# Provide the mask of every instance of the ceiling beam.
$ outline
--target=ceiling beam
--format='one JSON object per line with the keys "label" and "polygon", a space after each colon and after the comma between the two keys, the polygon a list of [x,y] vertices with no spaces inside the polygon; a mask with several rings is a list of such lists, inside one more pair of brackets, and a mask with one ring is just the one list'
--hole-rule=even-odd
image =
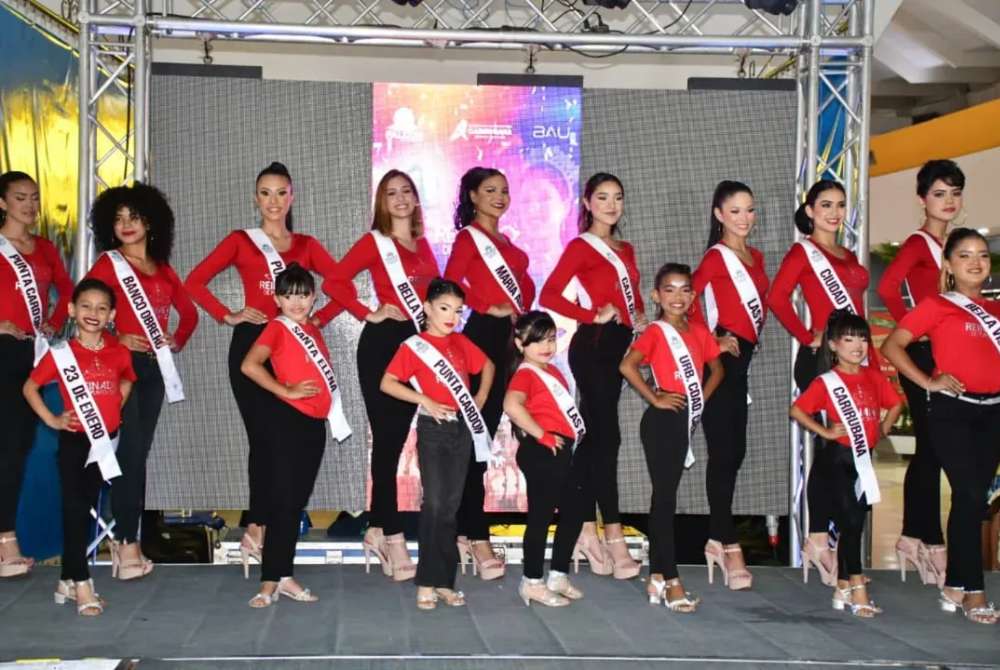
{"label": "ceiling beam", "polygon": [[914,10],[924,11],[960,26],[965,30],[979,36],[995,47],[1000,48],[1000,23],[961,0],[949,0],[945,2],[941,0],[908,0]]}
{"label": "ceiling beam", "polygon": [[941,33],[928,25],[910,10],[904,9],[895,15],[892,25],[894,30],[900,31],[914,41],[919,43],[926,49],[936,54],[943,61],[952,67],[958,68],[965,67],[1000,67],[1000,53],[994,50],[978,52],[972,51],[963,51],[957,41],[950,41],[942,37]]}

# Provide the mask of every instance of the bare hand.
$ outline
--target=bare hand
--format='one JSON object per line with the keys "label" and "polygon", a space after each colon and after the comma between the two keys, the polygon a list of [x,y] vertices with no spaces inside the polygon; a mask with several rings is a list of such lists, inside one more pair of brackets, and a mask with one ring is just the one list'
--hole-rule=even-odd
{"label": "bare hand", "polygon": [[179,351],[179,348],[176,341],[174,337],[168,333],[164,333],[165,340],[170,351],[176,353]]}
{"label": "bare hand", "polygon": [[244,322],[254,324],[261,325],[267,323],[268,319],[266,315],[261,311],[251,307],[245,307],[240,311],[232,312],[225,316],[223,320],[227,325],[234,326]]}
{"label": "bare hand", "polygon": [[74,410],[67,410],[61,414],[54,416],[53,421],[47,424],[51,429],[59,431],[71,431],[82,427],[77,418]]}
{"label": "bare hand", "polygon": [[121,333],[118,337],[121,344],[131,351],[140,352],[147,352],[151,350],[151,347],[148,341],[145,337],[133,334]]}
{"label": "bare hand", "polygon": [[598,324],[604,324],[614,320],[618,320],[620,316],[618,309],[613,305],[609,303],[600,308],[594,318],[593,323]]}
{"label": "bare hand", "polygon": [[368,314],[365,318],[367,322],[374,323],[380,323],[387,319],[398,321],[405,321],[408,317],[396,306],[390,303],[386,303],[381,305],[378,309]]}
{"label": "bare hand", "polygon": [[0,320],[0,334],[5,334],[10,335],[19,340],[23,340],[27,338],[27,333],[21,329],[11,321],[7,320]]}
{"label": "bare hand", "polygon": [[893,423],[882,422],[880,425],[881,437],[888,437],[893,427]]}
{"label": "bare hand", "polygon": [[47,338],[51,338],[55,336],[56,330],[51,324],[46,322],[41,325],[40,330]]}
{"label": "bare hand", "polygon": [[676,412],[686,408],[687,398],[685,394],[673,392],[657,391],[655,399],[653,403],[654,407],[661,409],[670,410]]}
{"label": "bare hand", "polygon": [[320,320],[317,316],[311,316],[308,321],[313,326],[318,329],[322,329],[322,324]]}
{"label": "bare hand", "polygon": [[452,421],[456,418],[455,410],[440,403],[438,403],[426,397],[420,404],[432,418],[439,423],[443,421]]}
{"label": "bare hand", "polygon": [[964,393],[966,387],[962,383],[953,376],[947,373],[944,373],[932,378],[926,387],[926,391],[934,392],[945,391],[956,395]]}
{"label": "bare hand", "polygon": [[320,389],[316,382],[312,380],[307,380],[286,386],[284,396],[289,399],[303,399],[313,397],[319,393]]}
{"label": "bare hand", "polygon": [[826,429],[825,434],[822,435],[825,439],[833,441],[840,437],[847,436],[847,431],[845,427],[842,423],[834,423]]}
{"label": "bare hand", "polygon": [[823,334],[822,332],[818,332],[813,334],[813,339],[809,346],[815,353],[822,344]]}
{"label": "bare hand", "polygon": [[485,313],[490,316],[498,317],[502,318],[514,315],[515,311],[510,303],[503,303],[505,304],[491,305]]}
{"label": "bare hand", "polygon": [[730,334],[725,334],[727,335],[716,336],[717,343],[721,351],[728,353],[737,358],[740,354],[738,338]]}
{"label": "bare hand", "polygon": [[633,324],[633,330],[637,333],[641,334],[649,325],[649,321],[644,313],[638,313]]}

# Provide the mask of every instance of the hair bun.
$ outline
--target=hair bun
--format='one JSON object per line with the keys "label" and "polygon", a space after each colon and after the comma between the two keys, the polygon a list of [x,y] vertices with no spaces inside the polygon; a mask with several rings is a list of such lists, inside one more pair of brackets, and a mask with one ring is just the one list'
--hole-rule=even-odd
{"label": "hair bun", "polygon": [[270,163],[267,169],[272,171],[288,173],[287,167],[283,163],[276,161]]}

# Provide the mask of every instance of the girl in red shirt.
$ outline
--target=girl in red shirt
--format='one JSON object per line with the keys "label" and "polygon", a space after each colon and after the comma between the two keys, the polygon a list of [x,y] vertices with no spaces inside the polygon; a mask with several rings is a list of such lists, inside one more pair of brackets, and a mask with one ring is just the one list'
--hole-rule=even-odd
{"label": "girl in red shirt", "polygon": [[[882,612],[869,598],[862,568],[861,537],[866,517],[871,504],[878,501],[878,488],[871,460],[871,452],[880,438],[887,434],[902,410],[902,398],[877,367],[862,365],[870,346],[870,329],[863,317],[846,310],[838,310],[831,313],[822,343],[820,371],[832,364],[832,370],[813,380],[791,407],[789,416],[824,440],[817,445],[815,460],[822,463],[818,470],[814,469],[811,478],[821,474],[832,498],[834,519],[840,534],[837,549],[838,566],[832,603],[834,608],[840,610],[848,607],[855,616],[870,618]],[[827,426],[817,422],[812,416],[822,411],[827,415]]]}
{"label": "girl in red shirt", "polygon": [[[408,553],[397,501],[397,473],[400,457],[417,407],[380,391],[380,383],[390,360],[405,340],[417,333],[424,317],[423,304],[429,282],[440,274],[433,252],[424,234],[424,225],[417,188],[410,176],[398,170],[390,170],[381,178],[375,192],[373,219],[370,232],[363,235],[339,262],[333,276],[324,281],[324,290],[357,319],[365,322],[357,346],[358,377],[372,434],[370,523],[363,540],[366,562],[373,552],[379,559],[385,575],[396,581],[413,579],[416,569]],[[373,310],[359,300],[353,279],[365,270],[370,273],[379,307]],[[394,282],[387,269],[392,267],[400,282]]]}
{"label": "girl in red shirt", "polygon": [[[700,600],[686,592],[680,580],[675,558],[674,525],[676,494],[684,469],[693,463],[690,441],[706,399],[711,397],[722,381],[724,372],[719,358],[720,350],[713,334],[702,323],[688,323],[687,314],[694,300],[690,267],[668,262],[657,273],[651,298],[659,307],[658,319],[632,345],[620,366],[623,375],[649,404],[640,424],[640,435],[653,488],[652,503],[649,515],[650,575],[647,591],[651,605],[662,602],[673,612],[694,613]],[[650,385],[640,372],[640,365],[650,365],[655,383]],[[702,374],[706,364],[710,370],[707,383],[702,387]]]}
{"label": "girl in red shirt", "polygon": [[[466,295],[466,303],[472,310],[462,332],[490,358],[498,372],[482,412],[491,436],[495,434],[500,421],[509,365],[512,320],[531,307],[534,300],[535,287],[527,271],[530,258],[498,230],[499,220],[509,207],[510,197],[507,179],[500,171],[492,168],[474,167],[466,172],[461,179],[458,202],[454,215],[454,224],[457,232],[444,276],[460,285]],[[496,558],[489,541],[489,524],[483,509],[485,495],[484,482],[486,463],[478,463],[471,452],[466,487],[458,518],[459,543],[464,563],[466,555],[470,556],[483,580],[501,578],[505,571],[503,562]],[[479,380],[473,379],[472,391],[476,391]]]}
{"label": "girl in red shirt", "polygon": [[[21,555],[15,535],[16,515],[26,457],[32,446],[37,418],[25,401],[21,389],[33,366],[36,356],[36,348],[63,326],[73,286],[56,248],[50,241],[31,232],[39,213],[39,188],[27,173],[12,171],[0,175],[0,313],[0,403],[5,409],[4,429],[0,435],[0,578],[22,576],[31,569],[34,561]],[[60,298],[49,315],[49,295],[53,286]]]}
{"label": "girl in red shirt", "polygon": [[[706,562],[720,564],[728,587],[734,590],[750,589],[753,577],[746,568],[731,510],[737,475],[746,453],[748,412],[748,371],[765,319],[764,299],[768,285],[762,252],[748,245],[748,238],[755,224],[756,215],[753,193],[747,185],[733,181],[723,181],[717,186],[713,196],[710,217],[710,233],[706,252],[692,278],[694,291],[705,296],[708,326],[714,333],[722,353],[721,359],[725,372],[723,382],[706,406],[703,421],[708,453],[706,484],[710,513],[709,540],[705,547]],[[702,320],[698,305],[693,303],[693,320]]]}
{"label": "girl in red shirt", "polygon": [[[620,179],[608,173],[597,173],[588,179],[583,192],[579,229],[581,234],[570,242],[543,287],[540,296],[540,305],[579,323],[569,347],[569,362],[581,399],[580,408],[587,427],[587,434],[574,455],[573,463],[584,489],[584,522],[577,548],[578,553],[586,557],[594,573],[624,579],[637,577],[641,566],[631,556],[625,543],[618,504],[617,465],[621,439],[618,410],[622,381],[619,365],[635,334],[642,331],[648,323],[639,289],[639,273],[633,246],[616,236],[623,213],[624,190]],[[581,289],[576,301],[570,301],[562,294],[576,278]],[[605,543],[597,539],[595,499],[601,510]]]}
{"label": "girl in red shirt", "polygon": [[[118,278],[111,256],[106,253],[100,256],[87,275],[112,287],[119,307],[116,313],[115,330],[119,340],[131,353],[132,365],[137,377],[127,402],[122,411],[124,425],[116,452],[122,473],[116,480],[111,503],[116,524],[113,548],[113,576],[123,580],[139,578],[152,571],[153,563],[142,555],[139,540],[139,525],[144,505],[147,461],[165,396],[164,378],[154,350],[130,296],[137,297],[134,288],[127,294],[122,280]],[[90,213],[90,221],[98,251],[118,253],[137,278],[170,351],[179,352],[189,339],[198,322],[198,312],[181,281],[169,263],[174,233],[174,216],[163,194],[154,187],[137,182],[131,186],[107,189],[95,201]],[[178,312],[179,320],[173,336],[168,329],[171,306]],[[140,310],[146,303],[139,297]]]}
{"label": "girl in red shirt", "polygon": [[[240,371],[245,356],[269,320],[279,314],[274,299],[274,275],[293,261],[325,278],[333,275],[337,264],[320,242],[310,236],[292,232],[293,184],[287,168],[281,163],[273,162],[258,174],[255,184],[255,203],[261,215],[260,227],[233,231],[191,271],[184,284],[193,299],[218,322],[233,327],[233,335],[228,355],[229,380],[248,438],[249,508],[244,516],[247,526],[240,545],[259,561],[264,537],[263,509],[268,506],[272,487],[267,463],[268,458],[256,438],[265,434],[266,426],[261,424],[264,414],[259,408],[268,405],[270,397]],[[230,267],[235,267],[243,284],[244,306],[232,311],[215,296],[208,287],[213,278]],[[310,318],[321,329],[341,310],[337,302],[331,301]]]}
{"label": "girl in red shirt", "polygon": [[[941,275],[941,245],[948,227],[962,212],[965,175],[956,163],[946,160],[929,160],[917,174],[916,192],[924,212],[924,225],[906,239],[884,272],[878,286],[879,296],[898,324],[910,309],[924,300],[938,294]],[[941,466],[929,444],[927,392],[902,374],[900,380],[910,411],[915,439],[915,451],[907,466],[903,489],[903,514],[902,531],[895,548],[904,578],[907,561],[916,567],[924,583],[936,583],[939,588],[943,587],[947,562],[945,545],[940,520],[940,486]],[[935,367],[929,339],[922,338],[912,341],[907,348],[907,354],[924,374],[930,375]]]}
{"label": "girl in red shirt", "polygon": [[[513,373],[504,398],[503,408],[516,427],[515,432],[519,442],[516,460],[527,481],[528,513],[523,539],[524,567],[519,593],[526,605],[533,601],[549,606],[565,606],[584,595],[568,581],[569,564],[583,518],[578,482],[572,474],[571,461],[578,435],[585,425],[564,377],[551,361],[556,352],[556,325],[547,312],[531,311],[520,316],[514,327],[514,342],[517,352],[512,361]],[[557,508],[559,519],[554,538],[551,566],[547,580],[543,580],[544,556],[548,529]]]}
{"label": "girl in red shirt", "polygon": [[[381,383],[381,391],[395,398],[419,406],[417,424],[417,453],[423,493],[419,524],[419,559],[415,579],[417,586],[417,607],[425,610],[434,609],[440,599],[450,606],[463,606],[465,602],[463,593],[454,589],[459,556],[457,545],[457,513],[461,502],[469,461],[468,454],[474,443],[473,429],[483,442],[490,440],[484,421],[478,410],[484,406],[494,375],[494,366],[485,353],[462,334],[454,332],[462,313],[465,298],[462,289],[452,281],[438,278],[429,283],[424,308],[427,330],[408,339],[399,349],[387,368]],[[473,396],[469,390],[470,375],[481,374],[479,390]],[[407,385],[411,380],[418,391]]]}
{"label": "girl in red shirt", "polygon": [[[54,597],[58,605],[70,600],[77,602],[78,615],[95,616],[102,614],[106,603],[96,592],[88,570],[87,551],[92,525],[90,510],[98,506],[98,497],[104,478],[97,462],[86,464],[91,448],[90,438],[75,410],[69,390],[51,352],[41,359],[23,386],[23,397],[47,426],[58,432],[59,447],[57,456],[62,502],[63,545],[61,575]],[[83,279],[74,290],[67,312],[76,324],[76,335],[67,343],[78,366],[76,371],[86,384],[97,410],[102,435],[114,441],[121,425],[121,410],[136,379],[128,350],[104,329],[115,316],[115,295],[110,287],[97,279]],[[40,387],[58,380],[64,411],[56,416],[49,410],[40,394]],[[91,416],[86,423],[91,427],[95,421]]]}
{"label": "girl in red shirt", "polygon": [[[947,529],[948,549],[946,575],[940,598],[941,609],[951,612],[961,609],[967,618],[978,623],[993,624],[999,619],[996,610],[989,604],[984,589],[980,526],[985,514],[987,493],[1000,461],[1000,303],[983,298],[982,288],[990,276],[990,253],[985,237],[973,229],[957,228],[950,233],[943,248],[944,293],[927,298],[905,315],[883,345],[882,351],[899,372],[928,393],[928,438],[932,451],[941,464],[951,486],[951,507]],[[907,346],[925,336],[929,337],[935,366],[931,374],[924,373],[907,352]]]}

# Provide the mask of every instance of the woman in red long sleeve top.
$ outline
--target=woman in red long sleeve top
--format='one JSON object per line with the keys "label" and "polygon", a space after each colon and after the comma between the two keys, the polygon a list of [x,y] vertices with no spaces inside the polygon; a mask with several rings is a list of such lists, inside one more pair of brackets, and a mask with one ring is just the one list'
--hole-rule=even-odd
{"label": "woman in red long sleeve top", "polygon": [[[132,186],[111,188],[101,193],[92,207],[90,218],[97,248],[104,252],[87,274],[88,278],[101,280],[115,291],[117,305],[115,327],[120,342],[129,350],[136,377],[127,401],[122,410],[123,424],[116,453],[123,473],[115,482],[112,510],[116,523],[114,552],[115,576],[124,580],[142,577],[152,570],[153,564],[141,554],[139,542],[139,522],[144,506],[147,457],[152,445],[165,394],[165,383],[179,383],[173,366],[162,371],[154,349],[134,305],[138,301],[142,310],[143,298],[134,290],[124,290],[132,278],[119,279],[110,253],[124,261],[145,294],[167,346],[171,352],[179,353],[195,330],[198,320],[197,310],[181,281],[169,263],[174,234],[174,216],[163,194],[154,187],[137,182]],[[171,306],[179,313],[178,327],[172,336],[168,329]]]}
{"label": "woman in red long sleeve top", "polygon": [[[693,276],[693,289],[705,297],[708,326],[714,331],[721,350],[724,375],[722,383],[706,404],[702,420],[708,452],[706,486],[710,512],[709,540],[705,548],[706,559],[723,566],[729,588],[739,590],[751,588],[752,577],[746,568],[731,511],[736,479],[747,449],[747,421],[748,368],[765,320],[764,299],[768,286],[763,254],[746,243],[756,221],[754,194],[746,184],[725,180],[716,187],[712,202],[708,248]],[[741,293],[735,281],[740,281],[743,288]],[[700,317],[696,306],[693,316]]]}
{"label": "woman in red long sleeve top", "polygon": [[[4,429],[0,438],[0,571],[0,578],[26,575],[33,562],[21,555],[15,536],[16,515],[25,462],[33,442],[37,417],[24,398],[21,389],[33,369],[37,346],[43,346],[44,340],[63,326],[68,314],[67,306],[74,287],[56,248],[50,241],[31,232],[39,213],[39,188],[27,173],[12,171],[0,175],[0,403],[5,413]],[[59,300],[49,314],[49,294],[54,286]]]}
{"label": "woman in red long sleeve top", "polygon": [[[883,273],[878,286],[879,295],[895,321],[900,324],[910,308],[939,293],[941,276],[942,254],[941,246],[946,230],[962,211],[965,176],[957,164],[950,160],[930,160],[917,173],[916,192],[924,211],[924,225],[907,238]],[[904,375],[900,375],[900,382],[907,399],[915,438],[915,451],[907,466],[903,489],[903,516],[901,536],[895,546],[901,563],[909,562],[916,566],[924,582],[942,584],[947,564],[946,549],[940,519],[940,491],[941,465],[929,445],[927,393]],[[912,340],[906,352],[923,373],[930,375],[936,366],[928,338]],[[904,285],[909,301],[904,302]]]}
{"label": "woman in red long sleeve top", "polygon": [[[396,473],[401,452],[409,433],[416,406],[389,396],[380,390],[380,383],[390,361],[405,340],[418,333],[424,320],[423,305],[430,281],[440,274],[436,260],[426,238],[416,185],[406,173],[391,169],[382,177],[375,191],[373,220],[370,232],[363,235],[341,260],[334,275],[324,283],[324,290],[356,318],[365,321],[358,343],[357,354],[358,376],[372,434],[370,524],[363,539],[366,556],[375,553],[381,561],[384,573],[397,581],[412,579],[416,571],[406,548],[401,516],[398,510]],[[353,281],[355,276],[366,271],[370,273],[379,307],[373,310],[359,300]]]}
{"label": "woman in red long sleeve top", "polygon": [[[623,380],[619,366],[636,332],[640,332],[648,325],[639,288],[639,273],[633,247],[614,235],[623,213],[624,191],[621,181],[609,173],[597,173],[588,180],[584,188],[580,221],[581,235],[570,242],[543,287],[540,296],[540,305],[580,323],[569,347],[569,363],[581,397],[580,409],[588,432],[574,454],[574,474],[583,485],[585,520],[576,549],[588,559],[595,574],[613,574],[618,578],[626,579],[637,575],[640,567],[631,557],[624,542],[618,504],[617,463],[621,440],[618,406]],[[575,277],[586,294],[573,303],[562,295]],[[596,533],[595,499],[601,509],[606,543],[601,545]]]}
{"label": "woman in red long sleeve top", "polygon": [[[193,299],[217,321],[233,327],[233,335],[228,355],[229,377],[234,396],[247,432],[249,447],[249,507],[246,517],[248,524],[241,546],[260,561],[260,547],[263,540],[263,510],[268,507],[270,479],[265,451],[267,442],[261,437],[266,429],[258,407],[268,407],[271,400],[268,394],[241,372],[240,367],[245,356],[270,319],[279,315],[274,296],[274,276],[292,262],[328,278],[335,272],[337,264],[320,242],[310,236],[292,232],[291,208],[294,196],[291,178],[286,167],[275,161],[258,174],[255,184],[255,203],[261,215],[260,228],[233,231],[188,274],[184,285]],[[208,285],[214,277],[229,267],[235,267],[242,281],[245,306],[232,311],[212,293]],[[339,304],[332,300],[313,316],[312,323],[322,329],[340,310]]]}

